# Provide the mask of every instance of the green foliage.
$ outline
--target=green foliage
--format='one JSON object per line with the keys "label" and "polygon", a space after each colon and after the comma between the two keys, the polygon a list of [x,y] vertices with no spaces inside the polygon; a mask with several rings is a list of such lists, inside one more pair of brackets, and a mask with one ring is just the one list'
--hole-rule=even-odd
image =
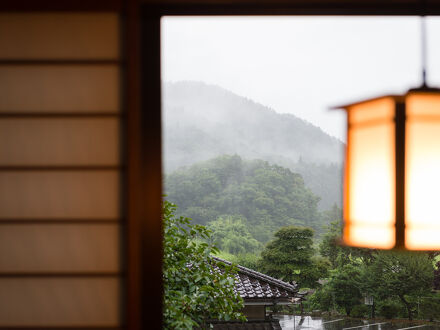
{"label": "green foliage", "polygon": [[344,309],[347,315],[350,316],[352,308],[360,303],[362,296],[360,288],[360,272],[359,268],[352,264],[348,264],[339,268],[332,273],[330,280],[329,285],[335,298],[335,302]]}
{"label": "green foliage", "polygon": [[319,251],[321,255],[328,258],[331,263],[333,267],[338,267],[341,260],[347,259],[348,255],[346,248],[340,245],[339,242],[341,235],[341,220],[337,218],[332,220],[329,224],[327,228],[327,232],[322,236],[322,239],[319,245]]}
{"label": "green foliage", "polygon": [[[412,320],[419,297],[428,296],[433,287],[434,279],[434,262],[436,255],[432,253],[416,252],[380,251],[347,247],[338,244],[341,231],[340,221],[336,220],[329,225],[319,245],[320,255],[327,257],[331,262],[333,267],[331,279],[322,289],[320,295],[329,292],[335,296],[337,304],[345,309],[347,314],[352,313],[351,308],[359,303],[362,295],[368,295],[373,297],[375,303],[372,307],[373,315],[377,308],[380,314],[385,317],[405,316]],[[429,319],[429,310],[436,310],[436,302],[426,302],[427,306],[420,315]]]}
{"label": "green foliage", "polygon": [[256,271],[260,271],[259,270],[258,266],[260,258],[259,255],[258,255],[251,253],[244,253],[236,255],[234,255],[224,251],[220,251],[214,255],[220,258],[228,261],[234,264],[236,264]]}
{"label": "green foliage", "polygon": [[217,212],[214,210],[208,207],[206,208],[198,206],[191,206],[185,209],[185,217],[191,218],[193,222],[197,224],[206,225],[210,219],[215,219],[217,216]]}
{"label": "green foliage", "polygon": [[399,313],[402,308],[400,303],[394,300],[388,300],[379,305],[379,312],[381,316],[387,319],[391,319],[395,318],[400,315],[399,314]]}
{"label": "green foliage", "polygon": [[329,275],[329,271],[331,268],[331,264],[330,262],[327,258],[315,255],[311,258],[312,260],[312,266],[310,269],[309,275],[308,275],[310,278],[317,279],[316,281],[320,279],[324,279],[328,277]]}
{"label": "green foliage", "polygon": [[433,269],[432,262],[426,253],[410,252],[378,251],[374,261],[370,268],[373,270],[373,274],[376,279],[381,281],[381,286],[383,290],[394,293],[396,295],[423,295],[429,293],[432,287],[433,275]]}
{"label": "green foliage", "polygon": [[426,253],[412,252],[378,251],[375,255],[374,261],[366,268],[369,280],[366,284],[378,297],[393,297],[398,298],[407,310],[407,318],[412,319],[413,310],[415,305],[413,301],[415,297],[428,295],[431,292],[434,275],[434,270],[431,258]]}
{"label": "green foliage", "polygon": [[319,210],[333,210],[335,206],[339,210],[339,214],[335,217],[330,214],[324,214],[324,217],[331,216],[323,220],[323,223],[328,223],[341,218],[340,212],[341,212],[337,205],[342,205],[342,189],[341,185],[342,181],[342,168],[339,164],[332,162],[325,163],[321,162],[317,163],[303,161],[300,157],[300,160],[291,166],[287,166],[295,172],[301,174],[307,186],[314,193],[320,197]]}
{"label": "green foliage", "polygon": [[215,256],[221,259],[226,260],[232,263],[238,263],[234,260],[236,260],[236,256],[224,251],[220,250],[214,253]]}
{"label": "green foliage", "polygon": [[317,208],[319,198],[306,188],[300,175],[292,172],[288,169],[259,160],[247,161],[236,155],[234,156],[223,156],[176,171],[166,177],[166,191],[169,200],[175,201],[180,207],[179,215],[193,217],[195,223],[204,224],[217,220],[221,215],[229,215],[240,216],[253,238],[262,243],[266,243],[274,232],[281,227],[292,225],[304,225],[316,228],[320,227],[320,215]]}
{"label": "green foliage", "polygon": [[245,223],[245,219],[239,216],[230,216],[228,215],[219,217],[218,219],[208,224],[208,228],[212,231],[212,238],[214,245],[223,251],[236,255],[251,252],[257,253],[261,247],[261,243],[252,237]]}
{"label": "green foliage", "polygon": [[[341,223],[342,217],[342,210],[338,207],[336,203],[335,203],[327,210],[322,212],[321,217],[322,218],[324,223],[329,224],[334,223],[332,222],[337,222]],[[341,232],[339,229],[339,233]]]}
{"label": "green foliage", "polygon": [[351,311],[351,317],[359,318],[368,317],[369,315],[370,307],[364,304],[354,305]]}
{"label": "green foliage", "polygon": [[275,234],[275,239],[269,243],[267,245],[261,254],[261,260],[259,266],[261,271],[271,276],[287,281],[296,281],[302,287],[316,287],[318,279],[325,277],[328,270],[328,264],[320,258],[316,259],[312,258],[314,254],[314,250],[312,246],[313,230],[309,228],[292,226],[280,228]]}
{"label": "green foliage", "polygon": [[165,200],[163,209],[164,219],[164,261],[163,265],[164,287],[164,323],[166,329],[191,329],[195,327],[204,327],[209,319],[229,320],[234,319],[243,320],[244,318],[240,311],[243,307],[243,302],[239,295],[234,293],[234,277],[235,271],[234,267],[221,264],[217,265],[224,271],[220,272],[212,272],[214,260],[209,255],[219,251],[211,245],[202,241],[210,239],[210,231],[202,225],[192,225],[188,218],[174,216],[177,206]]}
{"label": "green foliage", "polygon": [[234,262],[237,264],[242,266],[253,270],[258,271],[259,256],[251,253],[248,253],[244,254],[239,254],[235,257]]}
{"label": "green foliage", "polygon": [[325,285],[320,288],[317,289],[307,300],[308,303],[312,311],[313,310],[330,311],[334,309],[335,307],[333,297],[333,293],[329,285]]}
{"label": "green foliage", "polygon": [[[341,219],[336,217],[327,227],[327,231],[323,235],[319,247],[319,251],[321,255],[328,258],[334,269],[350,263],[363,264],[369,264],[373,259],[374,250],[361,248],[355,248],[341,245],[340,241],[342,232]],[[340,211],[335,205],[332,210],[328,211],[327,214],[332,214],[335,216],[341,216]],[[328,218],[330,219],[334,217],[333,216]]]}
{"label": "green foliage", "polygon": [[432,321],[436,319],[440,319],[440,297],[437,293],[437,295],[431,295],[424,297],[422,297],[418,299],[419,305],[419,317],[425,319]]}

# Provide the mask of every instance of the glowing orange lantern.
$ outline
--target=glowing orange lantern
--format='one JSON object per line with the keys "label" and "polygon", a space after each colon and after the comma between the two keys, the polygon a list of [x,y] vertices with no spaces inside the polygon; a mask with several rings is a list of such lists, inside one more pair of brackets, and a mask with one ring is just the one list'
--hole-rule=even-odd
{"label": "glowing orange lantern", "polygon": [[347,245],[382,249],[401,248],[411,250],[431,250],[440,249],[440,90],[424,87],[410,91],[402,96],[390,95],[340,107],[347,111],[347,137],[344,200],[344,217],[343,240]]}

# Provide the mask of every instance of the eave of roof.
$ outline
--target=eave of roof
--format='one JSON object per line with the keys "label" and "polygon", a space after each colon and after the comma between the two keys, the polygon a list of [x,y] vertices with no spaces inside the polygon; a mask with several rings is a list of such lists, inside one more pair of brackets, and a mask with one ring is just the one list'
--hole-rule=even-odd
{"label": "eave of roof", "polygon": [[[239,271],[239,273],[243,273],[247,275],[273,284],[281,287],[294,293],[298,292],[297,286],[296,282],[294,285],[272,277],[262,273],[256,271],[245,267],[240,265],[236,265]],[[232,263],[223,259],[214,256],[210,256],[215,260],[224,263],[228,265],[232,265]]]}
{"label": "eave of roof", "polygon": [[[298,291],[296,283],[292,284],[283,281],[239,265],[236,265],[238,272],[235,278],[235,291],[247,302],[253,301],[257,302],[266,302],[270,304],[277,303],[289,303],[290,299],[296,296]],[[212,256],[212,259],[216,261],[230,266],[232,263],[217,257]]]}

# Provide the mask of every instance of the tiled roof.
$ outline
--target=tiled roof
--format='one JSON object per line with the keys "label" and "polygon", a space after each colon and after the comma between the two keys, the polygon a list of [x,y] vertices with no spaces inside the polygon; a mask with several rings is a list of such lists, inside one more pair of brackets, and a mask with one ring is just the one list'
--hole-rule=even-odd
{"label": "tiled roof", "polygon": [[[235,292],[238,292],[244,300],[265,300],[269,299],[272,300],[276,298],[286,299],[294,297],[298,291],[296,283],[292,284],[282,281],[261,273],[239,265],[237,265],[238,273],[235,277]],[[216,261],[230,265],[231,263],[225,260],[215,257],[211,257]],[[215,267],[219,272],[220,270],[216,265]]]}
{"label": "tiled roof", "polygon": [[252,321],[243,322],[215,322],[211,323],[214,330],[281,330],[278,320]]}

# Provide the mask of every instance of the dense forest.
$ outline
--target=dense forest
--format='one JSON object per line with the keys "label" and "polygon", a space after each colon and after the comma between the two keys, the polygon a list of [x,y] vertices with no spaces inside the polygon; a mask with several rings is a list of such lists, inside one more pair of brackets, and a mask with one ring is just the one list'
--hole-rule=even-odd
{"label": "dense forest", "polygon": [[302,175],[306,186],[316,195],[321,198],[317,205],[320,210],[329,209],[335,203],[341,208],[341,193],[342,151],[344,146],[342,142],[330,136],[317,127],[291,114],[280,114],[269,108],[219,87],[198,82],[164,83],[163,90],[164,137],[164,155],[165,173],[170,173],[182,166],[187,166],[225,154],[236,154],[245,159],[261,159],[287,168]]}
{"label": "dense forest", "polygon": [[[437,292],[440,277],[439,270],[438,253],[376,250],[346,247],[338,244],[341,230],[340,221],[336,220],[329,225],[326,232],[323,236],[318,249],[319,254],[330,262],[329,273],[322,285],[317,285],[317,289],[308,301],[310,309],[318,309],[326,311],[334,310],[349,316],[360,317],[380,317],[388,319],[399,318],[434,320],[440,318],[440,296]],[[363,301],[367,296],[372,304],[368,306]]]}
{"label": "dense forest", "polygon": [[[166,177],[165,185],[167,198],[179,206],[178,214],[191,218],[197,224],[215,226],[218,232],[220,227],[234,224],[238,237],[244,237],[246,230],[257,242],[266,243],[277,229],[284,226],[297,225],[310,227],[319,233],[330,220],[327,216],[328,212],[319,212],[318,207],[319,197],[306,187],[301,175],[283,167],[261,160],[245,160],[237,155],[225,155],[184,168],[179,169]],[[237,227],[240,223],[243,227],[241,233]],[[252,244],[246,250],[252,251]]]}

